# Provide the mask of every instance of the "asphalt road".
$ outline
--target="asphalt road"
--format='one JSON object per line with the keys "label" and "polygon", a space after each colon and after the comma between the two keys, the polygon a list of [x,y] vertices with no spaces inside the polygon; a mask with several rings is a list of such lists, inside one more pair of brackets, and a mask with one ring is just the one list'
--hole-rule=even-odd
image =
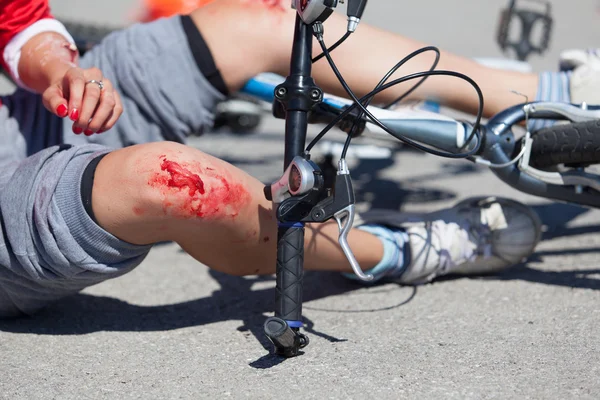
{"label": "asphalt road", "polygon": [[[518,193],[497,180],[489,171],[465,162],[445,160],[402,149],[389,160],[350,160],[361,207],[386,207],[413,211],[437,209],[471,195],[502,195],[516,198],[535,206],[547,228],[537,252],[528,263],[499,276],[482,279],[448,279],[414,289],[391,284],[365,288],[334,274],[306,274],[304,312],[311,343],[303,356],[284,361],[267,353],[261,325],[274,307],[274,281],[270,278],[236,278],[212,272],[171,244],[156,247],[140,268],[125,276],[88,289],[31,318],[0,323],[0,399],[122,399],[271,398],[300,397],[312,399],[380,398],[535,399],[600,398],[600,338],[600,269],[597,262],[600,251],[600,212],[553,203]],[[380,26],[418,38],[468,56],[499,56],[493,37],[497,13],[506,1],[473,1],[371,2],[367,19]],[[282,164],[282,122],[267,119],[258,133],[243,138],[223,131],[192,140],[191,144],[234,163],[266,182],[275,178]],[[550,54],[532,61],[535,68],[553,68],[559,48],[592,46],[600,35],[596,1],[555,1],[556,30]],[[126,23],[125,12],[131,9],[132,1],[52,1],[57,15],[116,24]]]}

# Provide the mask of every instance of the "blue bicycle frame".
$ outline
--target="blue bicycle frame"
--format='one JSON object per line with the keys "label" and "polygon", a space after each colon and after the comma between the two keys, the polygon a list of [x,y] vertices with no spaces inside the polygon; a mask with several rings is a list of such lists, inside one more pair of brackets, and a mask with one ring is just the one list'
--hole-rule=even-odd
{"label": "blue bicycle frame", "polygon": [[[497,114],[483,127],[477,154],[493,165],[508,164],[517,152],[518,143],[511,128],[529,118],[567,120],[578,122],[600,118],[600,106],[594,106],[554,103],[533,103],[517,105]],[[575,171],[565,174],[551,173],[536,170],[521,163],[514,163],[501,168],[492,168],[495,175],[510,186],[525,193],[545,198],[594,207],[600,207],[600,194],[578,191],[573,188],[583,185],[600,190],[598,178],[582,171]],[[463,148],[471,130],[471,125],[434,112],[421,109],[403,108],[396,110],[385,110],[370,105],[369,110],[386,125],[398,134],[419,142],[445,151],[456,152]],[[250,80],[241,91],[255,98],[270,102],[274,100],[274,89],[284,78],[274,74],[261,74]],[[341,112],[354,103],[350,101],[324,93],[322,102]],[[369,131],[388,134],[373,124],[368,124]],[[428,108],[435,111],[435,107]]]}

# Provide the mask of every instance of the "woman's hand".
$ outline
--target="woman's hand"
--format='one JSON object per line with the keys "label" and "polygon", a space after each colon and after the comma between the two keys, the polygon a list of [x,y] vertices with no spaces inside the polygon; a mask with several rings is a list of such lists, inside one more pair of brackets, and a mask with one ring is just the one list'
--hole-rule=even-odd
{"label": "woman's hand", "polygon": [[43,101],[46,108],[61,118],[68,117],[74,122],[72,130],[76,135],[84,132],[87,136],[96,133],[101,133],[113,127],[123,110],[121,99],[110,81],[102,76],[102,72],[96,68],[83,69],[78,67],[72,67],[67,69],[63,77],[55,80],[50,85],[43,93]]}
{"label": "woman's hand", "polygon": [[35,92],[42,94],[45,107],[51,112],[62,118],[69,117],[73,122],[73,132],[80,135],[83,131],[86,135],[104,132],[113,126],[122,113],[122,103],[110,80],[106,79],[98,68],[83,69],[77,66],[78,54],[76,46],[68,41],[63,35],[55,32],[43,32],[33,36],[22,47],[18,67],[20,79],[27,88]]}

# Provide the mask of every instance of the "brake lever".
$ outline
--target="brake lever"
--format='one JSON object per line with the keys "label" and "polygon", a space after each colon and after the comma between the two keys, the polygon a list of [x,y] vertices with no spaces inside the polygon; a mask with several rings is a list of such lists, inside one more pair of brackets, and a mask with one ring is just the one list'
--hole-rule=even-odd
{"label": "brake lever", "polygon": [[527,115],[528,112],[530,116],[535,116],[536,113],[555,113],[573,122],[583,122],[595,119],[600,119],[600,109],[593,106],[588,106],[585,102],[580,105],[575,105],[567,103],[547,102],[538,102],[526,104],[524,110]]}
{"label": "brake lever", "polygon": [[265,194],[268,199],[280,204],[277,210],[277,219],[281,222],[299,222],[307,223],[314,222],[321,223],[333,218],[337,222],[339,230],[338,241],[356,276],[363,281],[373,281],[373,276],[362,271],[348,243],[348,235],[353,225],[355,214],[355,198],[349,171],[345,159],[341,159],[338,164],[338,171],[336,176],[332,194],[328,193],[324,184],[324,178],[318,166],[311,161],[301,157],[295,157],[281,179],[270,186],[265,187]]}
{"label": "brake lever", "polygon": [[363,272],[350,247],[347,239],[350,231],[353,225],[355,214],[354,193],[346,160],[342,158],[338,164],[338,176],[343,175],[347,176],[346,182],[350,185],[349,190],[352,194],[351,199],[351,203],[334,214],[334,217],[338,225],[339,231],[338,241],[356,276],[363,281],[372,281],[375,277],[371,274],[366,274]]}
{"label": "brake lever", "polygon": [[324,222],[332,218],[336,220],[339,230],[338,240],[343,252],[357,277],[364,281],[370,281],[374,279],[373,275],[364,273],[354,255],[348,243],[348,235],[353,225],[355,214],[355,198],[349,171],[347,164],[345,159],[340,159],[338,166],[338,170],[335,181],[333,195],[328,197],[316,204],[307,217],[302,222]]}
{"label": "brake lever", "polygon": [[334,218],[338,224],[339,232],[338,241],[356,276],[363,281],[372,281],[375,277],[371,274],[365,274],[362,270],[349,245],[347,238],[353,224],[355,213],[355,206],[352,204],[334,214]]}

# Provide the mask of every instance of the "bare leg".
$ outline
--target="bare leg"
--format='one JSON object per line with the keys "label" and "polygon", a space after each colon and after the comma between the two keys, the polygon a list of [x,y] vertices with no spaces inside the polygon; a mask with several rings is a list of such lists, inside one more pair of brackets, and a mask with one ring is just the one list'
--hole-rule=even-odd
{"label": "bare leg", "polygon": [[[274,273],[275,267],[277,229],[272,204],[264,198],[262,183],[225,162],[186,146],[165,142],[128,147],[109,154],[101,161],[96,171],[93,192],[93,209],[99,225],[121,239],[134,244],[147,244],[163,241],[175,241],[192,256],[210,267],[227,273],[239,275]],[[305,266],[310,270],[352,271],[337,242],[337,226],[332,223],[306,227]],[[373,268],[381,259],[384,250],[381,241],[371,234],[355,229],[349,237],[353,251],[364,269]]]}
{"label": "bare leg", "polygon": [[[267,7],[261,1],[243,0],[218,0],[193,12],[192,17],[204,36],[223,75],[225,81],[232,91],[239,89],[249,78],[261,72],[270,71],[286,75],[288,71],[295,15],[293,11],[286,8]],[[401,59],[425,44],[363,24],[349,39],[332,54],[342,73],[352,88],[359,94],[364,94],[372,90],[384,74]],[[480,65],[471,60],[443,52],[438,69],[452,70],[468,75],[481,86],[485,99],[485,115],[489,116],[522,101],[519,97],[509,91],[517,90],[535,99],[538,82],[537,75],[491,69]],[[413,98],[424,99],[435,99],[448,106],[467,112],[474,113],[478,105],[476,94],[469,84],[452,77],[432,77],[413,94]],[[330,93],[345,94],[326,61],[321,59],[314,67],[314,75],[317,83]],[[346,21],[341,15],[335,15],[325,22],[325,41],[330,45],[346,31]],[[420,56],[400,69],[395,77],[429,69],[433,54]],[[412,82],[386,92],[379,100],[391,101],[411,86]],[[315,55],[321,52],[315,40]]]}
{"label": "bare leg", "polygon": [[[134,146],[115,151],[102,159],[97,167],[92,192],[92,207],[99,225],[114,236],[134,244],[150,244],[161,241],[175,241],[194,258],[212,268],[233,275],[271,274],[275,272],[276,260],[277,225],[272,206],[264,197],[261,183],[233,166],[197,150],[170,141]],[[384,241],[370,233],[355,228],[349,235],[349,243],[362,269],[370,270],[377,266],[379,277],[400,272],[395,277],[406,283],[422,282],[453,271],[469,274],[491,273],[513,265],[531,254],[539,239],[540,223],[534,211],[521,204],[504,199],[489,199],[482,202],[471,200],[461,206],[446,210],[426,223],[408,225],[396,245],[410,248],[411,260],[390,259],[389,246],[384,254]],[[306,270],[352,271],[337,242],[337,225],[329,224],[308,225],[305,237],[305,266]],[[483,218],[487,221],[505,221],[500,224],[490,223],[488,237],[472,236],[470,227],[480,224]],[[482,240],[490,242],[491,249],[478,246]],[[519,245],[514,252],[514,237],[519,237]],[[371,225],[378,233],[385,227]],[[494,210],[484,204],[498,205]]]}

